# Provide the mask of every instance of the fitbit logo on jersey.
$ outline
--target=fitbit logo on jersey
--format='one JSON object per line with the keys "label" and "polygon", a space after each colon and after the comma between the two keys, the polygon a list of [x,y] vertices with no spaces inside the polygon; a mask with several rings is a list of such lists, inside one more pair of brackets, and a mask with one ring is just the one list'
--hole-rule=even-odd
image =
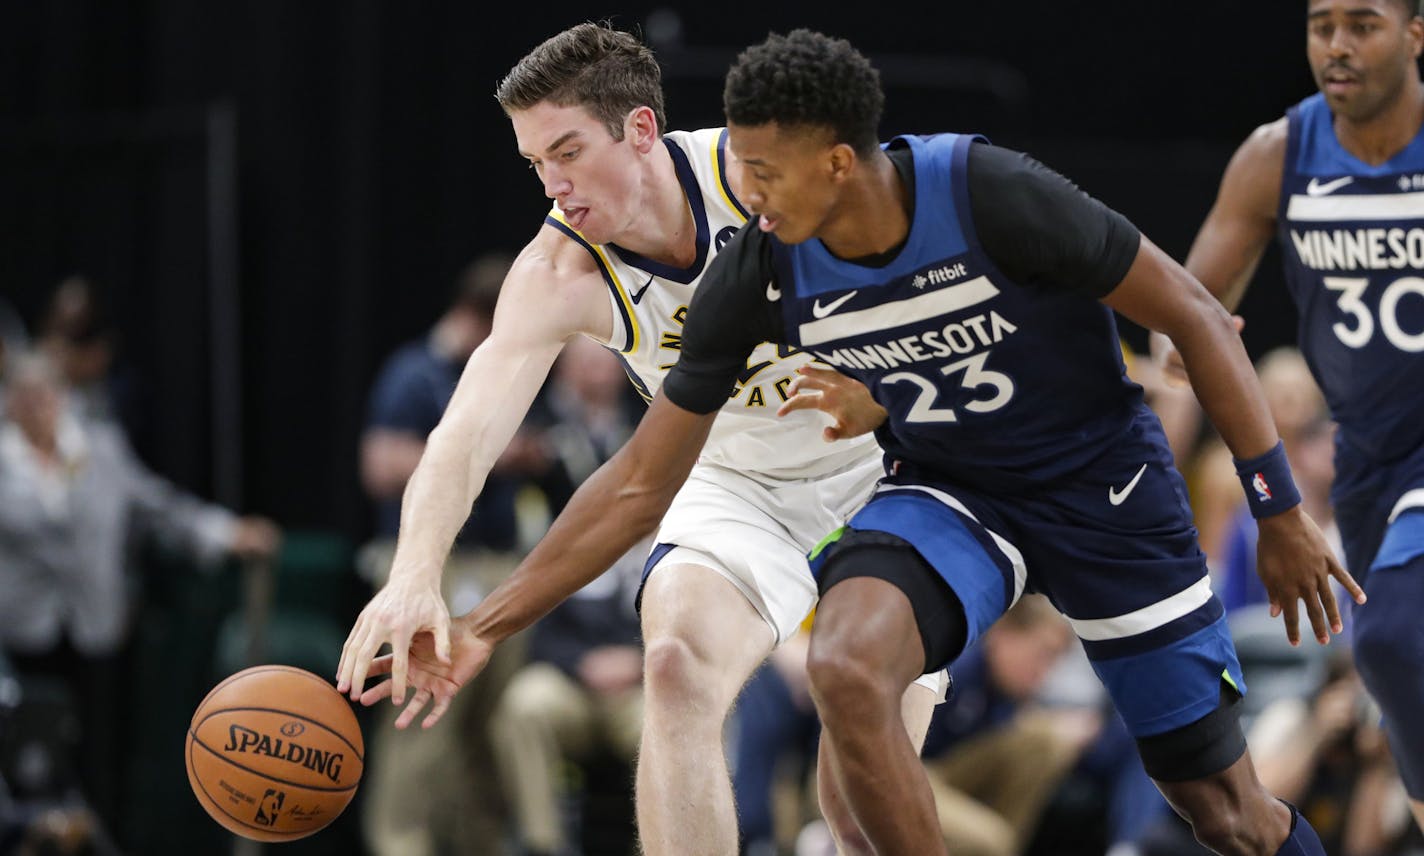
{"label": "fitbit logo on jersey", "polygon": [[287,761],[293,764],[321,773],[334,783],[339,781],[345,753],[329,752],[259,732],[241,725],[232,724],[229,731],[229,743],[223,747],[223,752],[262,755]]}
{"label": "fitbit logo on jersey", "polygon": [[917,289],[922,289],[929,285],[937,285],[952,282],[962,278],[968,274],[964,263],[956,263],[956,264],[938,267],[915,275],[911,281],[911,285]]}

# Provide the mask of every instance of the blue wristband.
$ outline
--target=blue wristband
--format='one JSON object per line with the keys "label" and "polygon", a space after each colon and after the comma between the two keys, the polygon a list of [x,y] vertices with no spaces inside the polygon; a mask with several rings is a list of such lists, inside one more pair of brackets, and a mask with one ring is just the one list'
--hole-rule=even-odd
{"label": "blue wristband", "polygon": [[1279,442],[1271,450],[1260,456],[1244,461],[1233,458],[1252,516],[1258,519],[1275,515],[1291,509],[1300,503],[1301,499],[1292,477],[1283,442]]}

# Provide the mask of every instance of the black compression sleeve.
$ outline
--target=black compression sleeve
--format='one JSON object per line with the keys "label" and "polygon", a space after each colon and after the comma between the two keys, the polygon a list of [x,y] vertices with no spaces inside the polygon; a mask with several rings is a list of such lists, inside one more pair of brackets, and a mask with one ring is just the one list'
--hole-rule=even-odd
{"label": "black compression sleeve", "polygon": [[662,388],[671,402],[690,412],[709,413],[721,407],[732,391],[738,375],[745,369],[747,357],[759,343],[782,339],[779,305],[768,300],[767,287],[774,278],[769,237],[759,230],[753,218],[722,248],[704,273],[691,301],[682,333],[680,357],[664,381]]}
{"label": "black compression sleeve", "polygon": [[1096,298],[1108,294],[1122,281],[1139,251],[1140,233],[1128,219],[1082,191],[1072,182],[1026,154],[982,143],[970,148],[967,171],[972,213],[979,240],[997,266],[1014,281],[1033,286],[1074,289]]}

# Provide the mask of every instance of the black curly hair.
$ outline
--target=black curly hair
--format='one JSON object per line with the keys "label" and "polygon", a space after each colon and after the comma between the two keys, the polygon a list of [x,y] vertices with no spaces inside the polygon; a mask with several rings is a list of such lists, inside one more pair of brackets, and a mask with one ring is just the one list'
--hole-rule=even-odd
{"label": "black curly hair", "polygon": [[619,31],[604,23],[578,24],[551,37],[536,47],[517,63],[496,87],[495,98],[506,112],[528,109],[544,101],[560,107],[582,106],[604,123],[615,140],[623,139],[623,123],[629,113],[641,105],[650,107],[655,115],[660,133],[667,129],[660,68],[651,50],[630,33]]}
{"label": "black curly hair", "polygon": [[765,41],[742,52],[727,75],[723,95],[726,118],[732,124],[757,126],[775,122],[781,125],[829,129],[837,142],[850,145],[860,156],[878,148],[878,129],[884,102],[878,71],[848,41],[803,28],[784,36],[772,33]]}

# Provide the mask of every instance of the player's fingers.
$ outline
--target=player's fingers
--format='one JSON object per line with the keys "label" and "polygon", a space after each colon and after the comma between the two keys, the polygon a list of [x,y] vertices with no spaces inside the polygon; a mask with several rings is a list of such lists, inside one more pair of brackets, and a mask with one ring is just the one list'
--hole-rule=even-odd
{"label": "player's fingers", "polygon": [[1284,620],[1285,628],[1289,643],[1293,646],[1298,646],[1300,641],[1298,607],[1298,600],[1292,597],[1282,601],[1280,605]]}
{"label": "player's fingers", "polygon": [[363,689],[370,665],[380,647],[381,641],[375,633],[368,633],[357,650],[352,676],[351,692],[354,700]]}
{"label": "player's fingers", "polygon": [[434,705],[430,713],[422,723],[422,727],[428,729],[438,722],[449,708],[452,702],[453,696],[436,696]]}
{"label": "player's fingers", "polygon": [[1243,331],[1246,322],[1243,316],[1237,315],[1232,315],[1232,321],[1237,332],[1239,333]]}
{"label": "player's fingers", "polygon": [[368,669],[368,678],[380,675],[390,675],[392,668],[393,655],[387,654],[376,658],[372,660]]}
{"label": "player's fingers", "polygon": [[338,690],[344,693],[349,691],[354,701],[359,694],[360,690],[359,686],[355,681],[355,674],[359,652],[363,646],[369,631],[364,622],[358,621],[357,626],[353,628],[343,649],[338,678]]}
{"label": "player's fingers", "polygon": [[823,429],[823,438],[825,442],[832,443],[838,441],[841,437],[841,433],[838,426],[829,426]]}
{"label": "player's fingers", "polygon": [[791,396],[778,408],[777,416],[784,416],[797,410],[819,409],[824,394],[819,390],[803,390]]}
{"label": "player's fingers", "polygon": [[1343,624],[1338,605],[1331,584],[1330,578],[1327,574],[1318,583],[1318,595],[1324,608],[1325,616],[1331,632],[1337,634],[1343,631]]}
{"label": "player's fingers", "polygon": [[1329,627],[1326,622],[1325,614],[1321,607],[1321,600],[1316,592],[1307,592],[1303,598],[1308,619],[1317,640],[1322,644],[1328,644],[1330,637]]}
{"label": "player's fingers", "polygon": [[356,654],[369,631],[368,623],[363,615],[358,618],[356,623],[351,630],[343,647],[338,669],[338,690],[344,692],[349,689],[356,659]]}
{"label": "player's fingers", "polygon": [[451,645],[449,628],[450,624],[448,613],[443,613],[438,618],[431,631],[434,637],[435,650],[437,659],[442,663],[449,665],[451,661],[450,656]]}
{"label": "player's fingers", "polygon": [[1331,565],[1330,574],[1343,585],[1357,604],[1364,604],[1367,599],[1366,594],[1350,573],[1336,562],[1332,561]]}
{"label": "player's fingers", "polygon": [[389,697],[391,689],[391,682],[386,680],[364,691],[359,698],[360,703],[365,706],[370,706]]}
{"label": "player's fingers", "polygon": [[395,724],[397,728],[404,729],[416,718],[429,701],[430,695],[428,691],[421,689],[416,692],[398,717]]}
{"label": "player's fingers", "polygon": [[393,703],[399,705],[404,701],[407,684],[409,657],[409,651],[412,634],[406,629],[402,628],[393,632],[391,637],[392,647],[392,665],[391,674],[393,686]]}

